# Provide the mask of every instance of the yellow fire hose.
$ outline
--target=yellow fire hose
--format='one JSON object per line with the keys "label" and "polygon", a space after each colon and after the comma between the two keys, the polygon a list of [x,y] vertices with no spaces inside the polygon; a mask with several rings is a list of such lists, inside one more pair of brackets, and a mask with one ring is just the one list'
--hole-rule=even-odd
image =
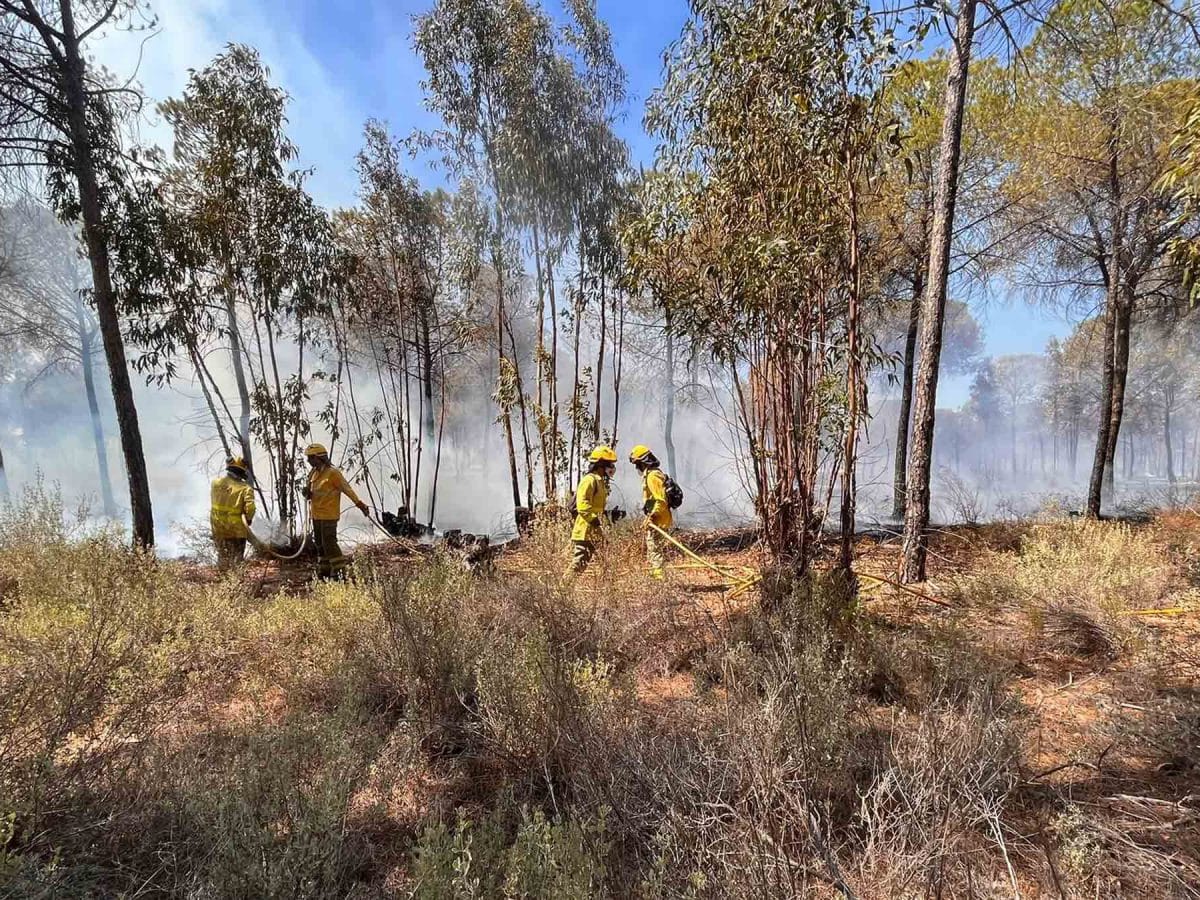
{"label": "yellow fire hose", "polygon": [[689,568],[704,568],[714,572],[725,579],[736,579],[725,587],[733,589],[729,596],[729,600],[739,596],[754,586],[761,578],[761,574],[741,566],[741,575],[733,568],[723,568],[702,558],[662,528],[647,520],[646,524],[670,543],[695,562],[691,564],[682,564]]}
{"label": "yellow fire hose", "polygon": [[[746,567],[737,567],[742,571],[739,576],[737,569],[727,567],[723,568],[706,560],[701,557],[663,529],[648,520],[647,525],[695,562],[680,564],[679,568],[706,568],[726,578],[737,579],[725,586],[731,590],[726,599],[732,600],[741,596],[750,590],[761,581],[761,573]],[[940,606],[951,607],[945,601],[890,579],[858,571],[857,577],[894,588]],[[1143,610],[1129,611],[1127,615],[1176,615],[1195,610],[1189,606],[1157,610]]]}

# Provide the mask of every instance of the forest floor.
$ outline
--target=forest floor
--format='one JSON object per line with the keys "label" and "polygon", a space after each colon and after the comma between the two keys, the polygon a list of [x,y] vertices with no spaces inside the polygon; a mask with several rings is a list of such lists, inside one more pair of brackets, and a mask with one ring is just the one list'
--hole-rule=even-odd
{"label": "forest floor", "polygon": [[[25,803],[16,746],[0,746],[0,786],[14,790],[9,847],[0,832],[0,870],[52,883],[58,897],[117,888],[135,875],[164,894],[203,889],[206,896],[786,896],[802,890],[812,896],[1200,896],[1200,514],[1179,510],[1136,525],[1062,519],[942,529],[933,538],[930,579],[912,589],[893,584],[899,541],[874,535],[857,541],[860,595],[849,601],[819,554],[816,580],[807,589],[767,570],[764,583],[746,590],[744,577],[764,566],[748,532],[680,532],[703,562],[675,553],[665,584],[646,578],[637,528],[620,529],[586,574],[564,585],[565,540],[547,530],[506,549],[480,570],[453,554],[417,552],[389,542],[362,547],[348,584],[314,583],[310,565],[253,560],[231,579],[197,563],[158,563],[155,572],[183,596],[207,598],[173,627],[187,682],[165,676],[140,708],[166,714],[143,723],[118,697],[91,702],[92,730],[75,723],[53,757],[87,782],[38,786],[59,803],[53,812]],[[9,657],[0,656],[12,722],[36,692]],[[0,547],[0,571],[24,603],[20,569]],[[82,844],[73,829],[99,808],[110,818]],[[122,716],[146,733],[107,741]],[[48,650],[36,671],[65,685]],[[51,633],[25,623],[25,647]]]}

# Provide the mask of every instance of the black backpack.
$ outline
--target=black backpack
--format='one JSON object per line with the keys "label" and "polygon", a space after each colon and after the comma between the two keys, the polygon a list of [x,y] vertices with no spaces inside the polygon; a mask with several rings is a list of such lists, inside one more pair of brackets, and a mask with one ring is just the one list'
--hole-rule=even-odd
{"label": "black backpack", "polygon": [[678,509],[684,503],[684,491],[676,481],[668,474],[664,473],[664,484],[665,494],[668,506],[672,510]]}

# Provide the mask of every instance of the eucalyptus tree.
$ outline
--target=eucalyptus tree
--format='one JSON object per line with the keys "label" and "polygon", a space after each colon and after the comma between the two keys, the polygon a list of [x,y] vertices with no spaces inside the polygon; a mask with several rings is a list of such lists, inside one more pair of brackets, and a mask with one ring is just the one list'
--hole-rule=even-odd
{"label": "eucalyptus tree", "polygon": [[[624,77],[612,51],[611,37],[589,1],[575,0],[567,4],[568,22],[561,31],[538,4],[527,0],[437,0],[432,9],[417,18],[414,45],[425,66],[427,104],[445,120],[444,147],[455,175],[471,178],[484,188],[489,211],[488,261],[494,280],[497,399],[508,452],[514,505],[521,506],[521,487],[514,436],[514,410],[520,413],[526,500],[532,504],[534,467],[529,431],[531,417],[539,438],[546,496],[557,493],[556,474],[565,452],[560,429],[557,268],[572,249],[582,269],[574,288],[572,315],[575,323],[598,276],[592,258],[603,243],[596,227],[596,204],[608,204],[625,151],[610,129],[615,109],[624,99]],[[537,301],[535,320],[536,400],[527,399],[511,309],[520,278],[518,242],[523,235],[529,239],[535,266]],[[573,418],[582,428],[582,402],[577,378],[572,397]],[[545,347],[545,310],[550,309],[549,348]]]}
{"label": "eucalyptus tree", "polygon": [[[193,73],[182,96],[160,104],[161,113],[174,130],[173,156],[163,169],[157,221],[162,262],[154,276],[158,293],[139,306],[136,334],[146,349],[138,364],[160,382],[176,377],[180,361],[192,370],[204,393],[216,434],[227,451],[235,447],[247,459],[260,490],[269,483],[280,521],[294,523],[297,510],[295,491],[300,475],[298,446],[310,428],[304,411],[312,377],[304,353],[329,339],[329,318],[340,272],[330,219],[304,190],[304,172],[288,168],[297,151],[284,135],[286,94],[272,85],[256,50],[233,44],[203,69]],[[226,359],[234,378],[234,397],[209,361],[214,353]],[[264,467],[254,451],[256,445],[266,450]]]}
{"label": "eucalyptus tree", "polygon": [[90,279],[75,235],[66,227],[54,220],[50,211],[33,203],[8,208],[0,219],[4,238],[11,248],[6,271],[0,278],[0,336],[19,339],[27,350],[37,349],[41,354],[38,375],[61,367],[80,373],[91,422],[103,515],[115,518],[116,511],[103,424],[96,387],[96,349],[99,327],[95,314],[84,301]]}
{"label": "eucalyptus tree", "polygon": [[699,279],[694,269],[698,261],[691,253],[688,238],[693,212],[689,205],[690,191],[680,179],[667,172],[654,171],[644,172],[634,188],[632,206],[622,224],[621,237],[627,261],[624,271],[628,287],[633,292],[646,291],[661,312],[664,353],[664,384],[665,404],[664,439],[669,472],[678,472],[674,446],[676,325],[672,310],[698,300],[694,292],[699,289]]}
{"label": "eucalyptus tree", "polygon": [[[527,2],[504,3],[493,0],[438,0],[432,9],[416,18],[414,46],[428,74],[424,85],[427,105],[441,116],[447,127],[448,154],[457,173],[476,177],[490,192],[488,250],[495,281],[495,336],[497,395],[507,448],[514,507],[522,506],[512,411],[518,402],[524,410],[524,393],[518,361],[511,356],[512,336],[507,306],[517,278],[514,254],[508,244],[512,236],[514,155],[511,148],[523,134],[519,127],[530,104],[538,97],[537,84],[551,55],[553,27],[546,15]],[[532,462],[527,435],[524,431],[527,493],[532,483]]]}
{"label": "eucalyptus tree", "polygon": [[696,262],[677,274],[685,283],[671,288],[676,325],[727,367],[739,400],[742,437],[749,446],[753,485],[765,543],[773,553],[805,571],[813,548],[813,525],[819,520],[818,475],[825,462],[831,491],[841,467],[844,565],[848,565],[849,535],[853,526],[855,440],[863,411],[865,346],[861,317],[872,288],[866,280],[864,213],[885,141],[877,88],[893,59],[891,38],[864,4],[831,1],[803,8],[781,1],[693,2],[693,17],[668,53],[665,82],[650,99],[647,123],[661,139],[657,167],[687,187],[685,247]]}
{"label": "eucalyptus tree", "polygon": [[[423,192],[415,179],[402,171],[402,147],[379,122],[370,121],[365,128],[365,145],[358,157],[361,205],[339,215],[339,240],[356,261],[342,309],[350,334],[373,369],[382,407],[376,410],[387,424],[388,439],[381,449],[391,454],[392,478],[399,486],[403,504],[414,511],[426,472],[429,520],[431,525],[445,412],[444,400],[446,357],[462,345],[454,314],[443,309],[448,292],[452,197],[444,191]],[[368,445],[381,440],[368,429],[366,441],[353,449],[365,466]]]}
{"label": "eucalyptus tree", "polygon": [[114,241],[121,185],[128,159],[118,139],[118,120],[140,105],[140,97],[132,88],[116,86],[89,62],[89,45],[109,28],[125,23],[146,7],[136,0],[0,0],[0,164],[6,167],[40,167],[47,173],[47,182],[63,220],[80,222],[91,273],[91,292],[108,369],[129,486],[133,540],[146,547],[154,543],[153,514],[140,429],[121,329],[120,275],[113,270]]}
{"label": "eucalyptus tree", "polygon": [[1101,403],[1087,509],[1095,517],[1112,494],[1115,458],[1125,408],[1131,336],[1138,311],[1178,304],[1180,274],[1168,252],[1175,241],[1200,233],[1200,218],[1181,214],[1180,199],[1162,186],[1170,142],[1185,122],[1188,101],[1200,84],[1200,48],[1179,9],[1127,0],[1084,0],[1057,8],[1036,35],[1016,71],[1011,104],[998,123],[999,144],[1009,172],[1003,189],[1012,200],[1010,216],[1025,225],[1018,248],[1027,259],[1026,283],[1066,302],[1102,306],[1104,318]]}

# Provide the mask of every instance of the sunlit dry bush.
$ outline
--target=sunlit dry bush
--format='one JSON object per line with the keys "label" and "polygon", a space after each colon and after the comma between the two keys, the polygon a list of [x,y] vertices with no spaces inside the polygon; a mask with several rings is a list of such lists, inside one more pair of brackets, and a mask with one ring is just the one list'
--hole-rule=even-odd
{"label": "sunlit dry bush", "polygon": [[893,896],[964,894],[974,885],[985,893],[1006,891],[1005,881],[1011,876],[1008,826],[1003,819],[1017,780],[1020,740],[1020,712],[996,684],[984,680],[971,685],[968,697],[935,698],[915,714],[897,714],[889,725],[887,745],[862,793],[855,821],[856,860],[862,882]]}
{"label": "sunlit dry bush", "polygon": [[408,576],[371,579],[355,590],[371,592],[377,602],[380,615],[379,630],[368,638],[371,656],[368,662],[376,683],[369,689],[383,704],[396,705],[419,738],[433,748],[447,749],[461,743],[461,732],[475,684],[475,667],[480,656],[488,651],[484,625],[492,615],[477,602],[476,579],[443,559],[435,559],[431,564]]}
{"label": "sunlit dry bush", "polygon": [[998,553],[986,558],[971,575],[957,579],[951,592],[959,602],[982,607],[1017,607],[1025,612],[1032,635],[1050,649],[1079,656],[1104,658],[1118,652],[1131,636],[1126,611],[1171,604],[1172,593],[1179,588],[1178,575],[1165,556],[1162,545],[1152,531],[1123,524],[1080,520],[1037,525],[1028,528],[1017,553]]}

